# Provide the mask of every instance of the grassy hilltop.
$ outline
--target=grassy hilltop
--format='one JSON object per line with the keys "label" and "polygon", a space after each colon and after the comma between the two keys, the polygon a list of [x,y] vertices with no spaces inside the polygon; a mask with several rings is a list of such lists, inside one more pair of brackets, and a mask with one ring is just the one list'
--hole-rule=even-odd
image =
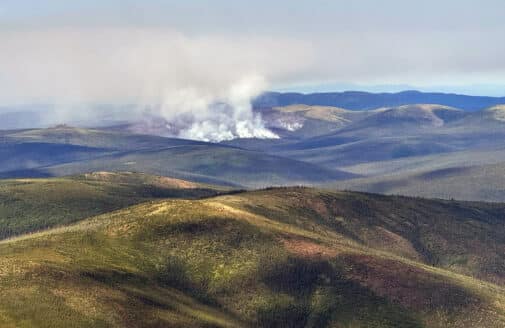
{"label": "grassy hilltop", "polygon": [[332,192],[306,188],[281,188],[224,195],[202,199],[176,199],[152,200],[51,229],[2,241],[0,249],[0,326],[9,327],[503,327],[505,323],[505,281],[503,251],[505,244],[504,213],[505,205],[431,200],[344,192]]}

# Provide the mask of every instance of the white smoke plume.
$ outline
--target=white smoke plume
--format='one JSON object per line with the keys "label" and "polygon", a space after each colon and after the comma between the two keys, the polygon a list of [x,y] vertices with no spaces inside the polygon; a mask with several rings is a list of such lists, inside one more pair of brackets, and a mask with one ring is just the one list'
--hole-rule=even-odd
{"label": "white smoke plume", "polygon": [[[201,94],[199,90],[193,88],[177,89],[164,95],[164,99],[159,107],[155,105],[155,114],[159,111],[160,115],[173,125],[177,135],[184,138],[208,141],[215,141],[230,140],[236,138],[277,138],[277,136],[265,127],[258,113],[253,113],[251,106],[251,99],[267,87],[263,78],[259,76],[248,76],[236,81],[227,89],[223,89],[222,94],[211,95]],[[167,126],[169,131],[171,126]]]}
{"label": "white smoke plume", "polygon": [[250,103],[251,99],[266,89],[271,82],[281,81],[305,67],[311,58],[310,48],[298,41],[270,38],[207,36],[188,36],[171,30],[160,28],[58,28],[42,29],[3,29],[0,33],[0,105],[37,103],[52,104],[58,108],[58,119],[69,121],[78,116],[92,122],[96,111],[82,112],[83,105],[104,104],[134,104],[118,114],[114,114],[116,119],[127,119],[145,114],[151,117],[162,117],[167,123],[167,130],[181,137],[212,141],[219,141],[241,137],[276,138],[275,134],[266,129],[260,117],[252,112]]}

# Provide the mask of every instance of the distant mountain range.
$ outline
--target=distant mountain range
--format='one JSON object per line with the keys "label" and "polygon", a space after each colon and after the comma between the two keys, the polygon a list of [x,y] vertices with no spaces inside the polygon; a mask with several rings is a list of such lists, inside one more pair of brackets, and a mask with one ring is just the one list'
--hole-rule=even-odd
{"label": "distant mountain range", "polygon": [[436,104],[454,107],[468,111],[476,111],[499,104],[505,103],[505,97],[470,96],[464,95],[440,93],[427,93],[416,91],[405,91],[397,93],[372,93],[356,91],[348,91],[344,92],[318,93],[305,94],[299,93],[290,93],[268,92],[261,95],[253,101],[254,108],[269,108],[277,106],[285,106],[297,104],[340,107],[352,110],[359,110],[374,109],[384,107],[391,107],[412,104]]}

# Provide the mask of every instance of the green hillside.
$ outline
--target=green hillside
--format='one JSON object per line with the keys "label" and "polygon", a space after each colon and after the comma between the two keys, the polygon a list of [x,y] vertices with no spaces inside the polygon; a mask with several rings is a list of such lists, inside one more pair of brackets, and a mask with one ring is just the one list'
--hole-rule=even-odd
{"label": "green hillside", "polygon": [[404,197],[390,197],[355,193],[323,191],[305,188],[281,188],[234,194],[198,200],[157,200],[90,218],[71,225],[0,242],[0,326],[5,327],[503,327],[505,322],[504,258],[505,234],[502,215],[505,205],[424,200]]}
{"label": "green hillside", "polygon": [[108,212],[158,198],[193,198],[214,195],[218,192],[212,187],[170,178],[161,177],[125,172],[119,173],[98,172],[73,177],[46,179],[32,179],[0,180],[0,239],[20,234],[78,221],[84,218]]}

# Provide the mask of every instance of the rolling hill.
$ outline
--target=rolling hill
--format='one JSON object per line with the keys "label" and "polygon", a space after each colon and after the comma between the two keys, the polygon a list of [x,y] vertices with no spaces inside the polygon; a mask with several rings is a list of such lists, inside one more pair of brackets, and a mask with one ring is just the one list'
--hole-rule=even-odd
{"label": "rolling hill", "polygon": [[504,205],[444,201],[298,188],[275,188],[195,200],[160,200],[141,204],[86,219],[61,227],[0,242],[0,325],[7,327],[294,327],[503,327],[505,320],[504,258],[505,234],[503,218]]}
{"label": "rolling hill", "polygon": [[439,93],[425,93],[417,91],[406,91],[395,93],[372,93],[356,91],[348,91],[346,92],[312,93],[313,94],[290,93],[268,92],[261,95],[253,102],[254,108],[269,108],[279,106],[285,106],[301,104],[305,105],[328,106],[339,107],[354,110],[362,110],[375,109],[385,107],[394,107],[413,104],[436,104],[454,107],[470,111],[478,111],[496,105],[505,104],[505,97],[495,97],[473,96]]}
{"label": "rolling hill", "polygon": [[[468,200],[505,201],[500,185],[503,179],[500,173],[505,165],[502,141],[505,137],[505,129],[503,104],[473,112],[442,105],[424,103],[357,111],[336,107],[300,104],[256,109],[262,116],[266,125],[282,138],[276,139],[237,139],[218,144],[148,135],[133,134],[121,126],[96,129],[73,128],[63,125],[45,129],[2,131],[0,135],[0,177],[9,178],[65,176],[97,171],[132,171],[174,177],[199,182],[241,188],[259,188],[274,185],[284,186],[289,185],[334,186],[362,191],[398,193],[428,197],[459,198]],[[474,178],[470,181],[465,172],[472,172]],[[471,187],[464,188],[466,180]]]}
{"label": "rolling hill", "polygon": [[321,183],[356,176],[349,173],[326,169],[313,164],[255,151],[224,145],[187,140],[100,130],[74,128],[66,126],[60,126],[55,128],[30,130],[12,131],[5,134],[0,142],[0,151],[6,155],[0,159],[0,177],[46,177],[78,174],[96,171],[134,171],[157,175],[174,176],[199,182],[227,185],[255,187],[274,185]]}
{"label": "rolling hill", "polygon": [[[471,113],[445,106],[428,104],[416,104],[358,112],[347,111],[337,108],[300,105],[278,108],[277,113],[297,113],[305,119],[304,123],[316,120],[330,124],[329,116],[338,114],[340,119],[331,130],[319,129],[319,135],[309,135],[303,131],[304,127],[292,132],[281,141],[269,142],[265,141],[257,142],[235,140],[230,144],[277,154],[285,157],[308,162],[331,169],[347,170],[349,166],[367,163],[371,164],[401,158],[409,158],[413,159],[436,154],[444,155],[462,151],[499,149],[505,133],[505,125],[497,117],[501,112],[499,106],[479,112]],[[306,118],[313,109],[312,118]],[[323,110],[328,112],[324,115],[318,112]],[[311,125],[306,128],[314,131]],[[360,174],[367,175],[363,170]]]}
{"label": "rolling hill", "polygon": [[[345,124],[337,124],[330,133],[322,131],[320,135],[305,137],[292,132],[291,137],[275,143],[243,141],[237,140],[232,143],[239,146],[273,153],[286,157],[315,164],[330,169],[336,169],[361,175],[363,177],[327,184],[337,188],[392,194],[488,201],[505,201],[505,196],[502,186],[505,182],[502,172],[505,164],[502,141],[505,137],[505,126],[503,120],[503,104],[472,113],[441,105],[418,104],[364,111],[362,116],[347,119]],[[277,112],[300,113],[308,121],[307,115],[313,108],[329,111],[326,115],[322,115],[316,111],[318,119],[327,123],[327,116],[350,112],[337,108],[302,105],[292,105],[285,107],[277,108]]]}
{"label": "rolling hill", "polygon": [[289,138],[299,139],[300,138],[308,138],[330,133],[338,130],[356,121],[373,114],[373,111],[352,111],[341,108],[326,106],[317,106],[299,105],[293,105],[281,107],[274,107],[270,109],[264,109],[258,110],[266,124],[266,126],[274,131],[284,139]]}
{"label": "rolling hill", "polygon": [[112,211],[128,206],[161,198],[195,198],[214,195],[225,189],[185,181],[176,179],[128,172],[115,173],[109,172],[94,172],[78,176],[48,179],[28,179],[0,180],[0,239],[31,232],[78,221],[84,218]]}
{"label": "rolling hill", "polygon": [[353,179],[342,182],[337,182],[330,185],[340,189],[344,189],[379,193],[386,194],[396,194],[447,199],[474,200],[500,202],[505,201],[505,162],[502,161],[497,164],[486,164],[438,168],[432,167],[427,170],[412,170],[391,174],[378,175],[372,177],[357,179]]}
{"label": "rolling hill", "polygon": [[308,163],[258,152],[226,147],[194,146],[196,147],[183,147],[145,151],[115,155],[93,160],[58,165],[42,170],[51,175],[66,175],[99,170],[129,170],[161,175],[170,175],[195,181],[224,185],[254,187],[263,187],[273,185],[289,185],[322,183],[357,176],[350,173],[327,169]]}
{"label": "rolling hill", "polygon": [[[382,136],[389,133],[393,135],[399,131],[410,130],[410,134],[416,130],[423,132],[431,128],[438,128],[469,115],[461,110],[454,108],[445,106],[429,104],[416,104],[414,105],[406,105],[397,107],[380,109],[372,111],[370,115],[355,124],[351,125],[348,129],[344,129],[345,132],[359,130],[365,130],[373,128],[379,130]],[[360,135],[366,135],[360,131]]]}

